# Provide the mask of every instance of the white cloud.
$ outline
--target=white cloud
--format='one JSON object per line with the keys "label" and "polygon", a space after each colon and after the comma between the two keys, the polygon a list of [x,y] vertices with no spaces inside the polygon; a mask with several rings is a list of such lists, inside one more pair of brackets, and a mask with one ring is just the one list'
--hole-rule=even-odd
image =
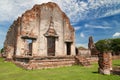
{"label": "white cloud", "polygon": [[112,15],[120,13],[120,9],[116,10],[113,12],[112,13],[113,10],[111,8],[111,10],[103,15],[103,17],[110,15]]}
{"label": "white cloud", "polygon": [[33,7],[33,5],[38,4],[40,4],[44,2],[48,2],[52,0],[0,0],[0,22],[5,21],[11,21],[12,19],[12,21],[16,19],[17,17],[22,15],[22,13],[23,13],[27,10]]}
{"label": "white cloud", "polygon": [[0,36],[5,36],[6,34],[7,33],[1,30],[0,31]]}
{"label": "white cloud", "polygon": [[80,35],[80,37],[84,38],[85,37],[84,33],[81,32]]}
{"label": "white cloud", "polygon": [[120,37],[120,32],[117,32],[113,34],[113,37]]}
{"label": "white cloud", "polygon": [[98,25],[96,26],[97,25],[85,24],[85,28],[93,28],[106,29],[110,29],[112,27]]}
{"label": "white cloud", "polygon": [[[78,22],[80,20],[91,19],[103,17],[113,15],[119,13],[120,13],[120,0],[88,0],[88,2],[87,2],[83,0],[82,1],[80,0],[0,0],[0,21],[9,21],[14,20],[28,9],[32,8],[34,4],[39,4],[51,1],[54,2],[56,2],[61,8],[68,16],[70,18],[71,22]],[[91,15],[92,13],[92,17]]]}
{"label": "white cloud", "polygon": [[81,27],[79,26],[77,26],[73,28],[76,30],[76,31],[81,29]]}
{"label": "white cloud", "polygon": [[76,42],[76,47],[80,47],[81,46],[85,48],[88,48],[88,44],[86,42],[85,44],[83,43],[84,44],[80,43],[77,44]]}
{"label": "white cloud", "polygon": [[[83,0],[84,1],[74,0],[75,1],[71,0],[67,0],[67,3],[66,1],[62,1],[62,3],[66,4],[65,5],[61,5],[63,9],[68,15],[70,18],[72,22],[76,22],[80,20],[91,19],[99,18],[108,16],[113,15],[117,13],[120,13],[120,5],[119,7],[120,3],[120,0],[113,0],[115,1],[111,0],[90,0],[87,2],[86,2]],[[59,1],[61,0],[56,0]],[[69,5],[69,9],[68,7]],[[110,13],[112,14],[109,14]]]}

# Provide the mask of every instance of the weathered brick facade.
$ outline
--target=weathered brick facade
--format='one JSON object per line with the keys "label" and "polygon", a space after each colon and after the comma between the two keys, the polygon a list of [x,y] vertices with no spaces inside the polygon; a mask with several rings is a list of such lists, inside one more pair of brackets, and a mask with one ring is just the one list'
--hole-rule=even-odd
{"label": "weathered brick facade", "polygon": [[20,17],[15,21],[13,23],[9,29],[9,31],[8,31],[4,45],[6,57],[11,59],[14,57],[18,57],[33,56],[31,57],[38,56],[60,56],[75,55],[75,34],[74,29],[70,24],[69,18],[65,15],[65,13],[61,11],[61,10],[56,3],[48,2],[50,3],[46,3],[39,5],[35,5],[32,9],[27,11]]}
{"label": "weathered brick facade", "polygon": [[6,39],[4,43],[4,51],[7,60],[13,60],[13,62],[19,66],[20,66],[27,69],[35,69],[48,68],[64,66],[68,66],[72,65],[76,63],[76,61],[74,57],[76,55],[75,50],[75,33],[74,29],[71,25],[69,19],[64,12],[62,12],[58,5],[55,3],[50,2],[48,3],[44,3],[40,5],[35,5],[32,9],[28,10],[24,13],[23,13],[21,17],[20,17],[16,20],[13,23],[10,27],[7,33]]}
{"label": "weathered brick facade", "polygon": [[80,59],[79,56],[75,57],[76,53],[75,46],[75,33],[74,29],[71,25],[69,19],[64,12],[61,11],[61,10],[56,3],[48,2],[50,3],[44,3],[40,5],[36,5],[30,10],[29,10],[22,14],[21,18],[20,16],[16,21],[15,20],[9,29],[8,33],[7,34],[6,39],[4,43],[4,51],[7,60],[13,60],[13,62],[17,65],[26,69],[38,69],[49,68],[65,66],[70,66],[76,64],[81,64],[85,66],[88,66],[89,64],[88,59],[87,61],[84,57]]}

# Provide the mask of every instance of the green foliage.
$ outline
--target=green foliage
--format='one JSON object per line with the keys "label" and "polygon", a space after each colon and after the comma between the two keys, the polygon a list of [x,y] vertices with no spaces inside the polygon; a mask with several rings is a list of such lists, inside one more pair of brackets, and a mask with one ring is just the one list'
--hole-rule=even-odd
{"label": "green foliage", "polygon": [[118,54],[120,54],[120,38],[116,38],[118,39],[112,39],[111,42],[111,48],[113,51],[114,52]]}
{"label": "green foliage", "polygon": [[107,52],[111,50],[111,43],[110,45],[111,41],[112,40],[100,40],[96,43],[95,44],[95,45],[98,51],[103,52]]}
{"label": "green foliage", "polygon": [[[78,66],[64,67],[51,69],[39,70],[25,70],[18,67],[12,63],[8,62],[4,62],[3,59],[0,58],[0,80],[120,80],[120,77],[116,75],[102,75],[97,73],[98,71],[98,67],[97,63],[94,64],[90,67],[84,67]],[[118,63],[118,65],[120,64],[120,60],[116,60],[115,67]],[[113,63],[114,65],[114,60]]]}
{"label": "green foliage", "polygon": [[120,38],[115,38],[117,39],[111,39],[99,40],[99,41],[95,43],[95,45],[98,51],[99,50],[101,52],[105,52],[112,51],[112,52],[120,54]]}
{"label": "green foliage", "polygon": [[4,48],[3,47],[0,51],[0,53],[3,53],[4,52]]}
{"label": "green foliage", "polygon": [[78,49],[83,50],[87,49],[81,46],[79,47],[78,48]]}

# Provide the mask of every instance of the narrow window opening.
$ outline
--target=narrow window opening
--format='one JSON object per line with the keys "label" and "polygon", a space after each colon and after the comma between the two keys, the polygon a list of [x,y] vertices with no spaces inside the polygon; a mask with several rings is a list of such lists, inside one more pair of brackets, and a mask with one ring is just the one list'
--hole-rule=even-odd
{"label": "narrow window opening", "polygon": [[33,43],[32,39],[25,39],[25,55],[28,56],[32,56],[32,41]]}

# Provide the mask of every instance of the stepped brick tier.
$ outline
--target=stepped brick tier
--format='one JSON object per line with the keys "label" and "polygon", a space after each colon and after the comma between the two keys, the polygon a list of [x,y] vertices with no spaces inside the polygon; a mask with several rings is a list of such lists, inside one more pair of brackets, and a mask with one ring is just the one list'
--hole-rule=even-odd
{"label": "stepped brick tier", "polygon": [[44,3],[40,5],[36,5],[30,10],[29,10],[22,14],[23,15],[16,20],[14,22],[10,27],[7,33],[6,39],[4,43],[4,49],[7,61],[8,60],[13,60],[15,63],[16,64],[27,69],[36,69],[47,68],[65,66],[69,66],[75,64],[76,64],[76,60],[75,55],[76,55],[75,50],[75,33],[74,29],[70,24],[69,18],[68,18],[64,12],[62,12],[58,5],[55,3],[50,2],[48,3]]}
{"label": "stepped brick tier", "polygon": [[111,53],[107,52],[103,52],[105,53],[100,53],[98,57],[99,57],[98,64],[99,64],[99,68],[98,69],[99,73],[104,74],[110,74],[110,72],[112,69],[112,57]]}
{"label": "stepped brick tier", "polygon": [[52,56],[51,57],[49,56],[47,57],[33,57],[35,58],[31,57],[19,57],[15,58],[15,63],[16,65],[25,69],[31,70],[34,69],[44,69],[49,68],[60,67],[67,66],[71,66],[76,64],[76,60],[75,60],[74,56],[63,56],[65,57],[59,56],[60,57]]}
{"label": "stepped brick tier", "polygon": [[50,68],[61,67],[66,66],[79,65],[86,66],[90,66],[90,62],[85,57],[77,56],[55,56],[41,57],[19,57],[21,56],[14,58],[14,62],[16,65],[25,69],[31,70],[36,69],[43,69]]}

